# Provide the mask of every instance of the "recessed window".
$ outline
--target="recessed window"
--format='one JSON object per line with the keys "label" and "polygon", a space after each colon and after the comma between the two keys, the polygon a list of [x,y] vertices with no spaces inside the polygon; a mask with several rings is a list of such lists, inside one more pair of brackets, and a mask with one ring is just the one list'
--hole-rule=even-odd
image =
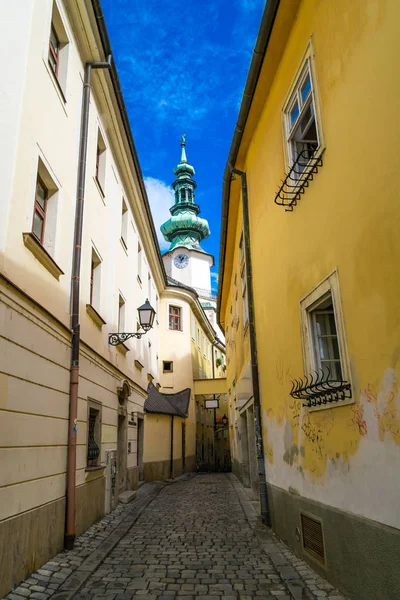
{"label": "recessed window", "polygon": [[196,337],[195,329],[196,331],[195,322],[195,318],[193,314],[191,316],[191,336],[194,341]]}
{"label": "recessed window", "polygon": [[[304,373],[310,383],[314,380],[317,386],[315,394],[329,389],[329,382],[347,382],[351,386],[349,363],[345,337],[344,322],[341,307],[339,284],[337,271],[334,271],[313,289],[300,303],[301,327],[303,342]],[[332,404],[329,399],[322,403],[306,404],[312,408],[323,408],[347,404],[354,401],[348,395],[341,396]],[[335,383],[330,391],[338,389],[339,383]],[[319,389],[318,381],[324,382]]]}
{"label": "recessed window", "polygon": [[102,404],[88,400],[88,418],[87,441],[87,467],[93,467],[100,465],[101,445],[101,405]]}
{"label": "recessed window", "polygon": [[100,301],[101,279],[101,260],[96,251],[92,247],[91,261],[90,284],[90,304],[98,313],[100,309]]}
{"label": "recessed window", "polygon": [[197,343],[199,349],[201,346],[201,338],[200,329],[198,326],[197,331]]}
{"label": "recessed window", "polygon": [[314,95],[314,88],[310,63],[310,59],[307,59],[295,85],[294,89],[285,109],[286,133],[289,161],[290,167],[301,156],[297,164],[294,175],[300,177],[308,162],[319,147],[319,135]]}
{"label": "recessed window", "polygon": [[126,250],[128,247],[128,232],[129,212],[126,203],[124,199],[122,199],[122,203],[121,226],[121,240],[124,247]]}
{"label": "recessed window", "polygon": [[57,218],[58,200],[58,188],[48,170],[40,158],[38,164],[38,169],[35,187],[34,204],[32,226],[32,233],[36,240],[41,243],[48,253],[53,257],[55,252],[55,245]]}
{"label": "recessed window", "polygon": [[55,76],[57,77],[58,73],[59,64],[60,44],[58,37],[53,24],[52,23],[49,44],[49,63]]}
{"label": "recessed window", "polygon": [[59,11],[56,3],[54,2],[53,7],[51,25],[49,35],[48,60],[48,64],[58,86],[62,93],[63,98],[65,101],[69,47],[69,40]]}
{"label": "recessed window", "polygon": [[43,243],[45,224],[46,213],[48,194],[48,190],[47,188],[39,176],[38,175],[36,185],[34,212],[33,219],[32,232],[40,243]]}
{"label": "recessed window", "polygon": [[138,243],[137,264],[137,273],[140,283],[142,280],[142,249],[140,243]]}
{"label": "recessed window", "polygon": [[171,361],[163,361],[163,372],[166,373],[172,373],[173,371],[173,362]]}
{"label": "recessed window", "polygon": [[118,318],[118,332],[125,332],[125,322],[126,308],[126,304],[125,300],[121,294],[119,294]]}
{"label": "recessed window", "polygon": [[248,322],[248,301],[247,292],[246,271],[246,267],[245,263],[242,267],[241,272],[241,286],[242,302],[243,324],[245,327]]}
{"label": "recessed window", "polygon": [[169,329],[172,330],[179,330],[179,332],[182,328],[181,325],[181,308],[179,307],[170,305],[169,308]]}
{"label": "recessed window", "polygon": [[312,359],[314,370],[323,372],[325,376],[340,381],[342,378],[342,371],[338,336],[333,305],[332,295],[329,291],[316,305],[311,306],[308,310],[308,314],[310,322],[310,331],[312,338]]}
{"label": "recessed window", "polygon": [[101,133],[100,129],[98,129],[97,141],[96,152],[96,162],[95,177],[99,187],[102,195],[105,196],[106,165],[106,145],[103,137]]}

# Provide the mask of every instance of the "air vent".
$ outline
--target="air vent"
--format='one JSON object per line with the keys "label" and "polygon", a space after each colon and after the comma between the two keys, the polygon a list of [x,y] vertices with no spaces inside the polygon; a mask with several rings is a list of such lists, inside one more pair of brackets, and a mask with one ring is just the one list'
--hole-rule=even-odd
{"label": "air vent", "polygon": [[305,514],[301,514],[302,536],[304,550],[311,556],[324,565],[325,565],[325,560],[324,543],[322,525],[319,521]]}

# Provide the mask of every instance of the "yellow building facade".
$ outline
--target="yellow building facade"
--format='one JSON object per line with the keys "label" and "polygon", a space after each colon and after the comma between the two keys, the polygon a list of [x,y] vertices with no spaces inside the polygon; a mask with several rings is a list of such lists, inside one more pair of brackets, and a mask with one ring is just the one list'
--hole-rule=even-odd
{"label": "yellow building facade", "polygon": [[[400,513],[397,499],[400,486],[400,401],[399,382],[400,330],[399,281],[395,274],[400,259],[397,148],[400,131],[397,115],[399,49],[398,27],[400,8],[396,1],[383,1],[338,3],[325,0],[267,2],[261,27],[224,179],[219,312],[219,319],[226,335],[228,380],[233,457],[235,471],[248,486],[258,483],[255,437],[241,422],[242,414],[253,400],[238,394],[252,359],[258,370],[259,395],[269,511],[274,530],[351,598],[394,598],[400,595],[398,570]],[[254,312],[255,355],[250,353],[251,324],[246,330],[247,296]],[[243,199],[247,192],[249,229],[243,238]],[[245,265],[242,247],[250,243],[251,265]],[[232,169],[243,172],[231,179]]]}

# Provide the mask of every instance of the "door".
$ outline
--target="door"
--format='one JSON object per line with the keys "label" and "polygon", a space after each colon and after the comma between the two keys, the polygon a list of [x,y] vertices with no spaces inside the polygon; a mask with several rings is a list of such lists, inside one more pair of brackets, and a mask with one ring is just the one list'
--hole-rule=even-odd
{"label": "door", "polygon": [[139,481],[144,481],[143,455],[144,423],[144,418],[139,416],[137,423],[137,457],[138,473],[138,477]]}
{"label": "door", "polygon": [[185,472],[186,462],[186,456],[185,458],[186,450],[186,433],[185,424],[183,421],[182,426],[182,437],[181,435],[182,441],[182,472]]}
{"label": "door", "polygon": [[118,471],[119,489],[119,493],[120,493],[126,490],[127,462],[127,430],[126,417],[123,415],[119,415],[118,418]]}

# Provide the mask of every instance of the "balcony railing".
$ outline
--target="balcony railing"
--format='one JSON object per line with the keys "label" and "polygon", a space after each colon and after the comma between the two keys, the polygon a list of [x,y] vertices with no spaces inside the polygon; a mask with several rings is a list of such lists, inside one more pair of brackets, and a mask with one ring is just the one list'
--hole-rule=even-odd
{"label": "balcony railing", "polygon": [[286,211],[293,211],[293,207],[297,205],[297,201],[300,200],[302,194],[304,194],[305,190],[313,179],[318,170],[323,165],[322,156],[315,156],[315,149],[306,149],[299,153],[299,154],[282,183],[277,193],[274,202],[279,205],[284,206]]}

